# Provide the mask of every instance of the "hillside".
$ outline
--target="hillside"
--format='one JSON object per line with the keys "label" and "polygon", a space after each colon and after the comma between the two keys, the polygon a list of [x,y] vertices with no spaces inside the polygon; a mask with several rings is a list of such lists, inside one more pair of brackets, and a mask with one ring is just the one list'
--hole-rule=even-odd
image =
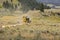
{"label": "hillside", "polygon": [[49,4],[53,4],[59,6],[60,4],[60,0],[38,0],[36,1],[41,2]]}
{"label": "hillside", "polygon": [[[37,0],[37,2],[41,2],[49,4],[60,5],[60,0]],[[0,4],[1,3],[6,0],[0,0]],[[15,2],[18,0],[13,0]],[[9,1],[11,0],[7,0]]]}
{"label": "hillside", "polygon": [[[60,20],[59,16],[55,15],[54,17],[53,13],[51,16],[45,15],[44,15],[46,12],[45,13],[41,12],[38,10],[30,11],[32,10],[28,11],[27,13],[21,14],[23,12],[18,11],[12,12],[15,13],[13,17],[13,15],[8,16],[10,15],[7,15],[0,17],[0,40],[46,40],[44,39],[49,40],[56,40],[54,39],[59,40],[60,38]],[[30,20],[31,18],[31,23],[23,23],[22,20],[22,16],[29,16]]]}
{"label": "hillside", "polygon": [[[35,2],[33,1],[35,0],[31,1],[26,2],[27,0],[26,1],[22,0],[19,0],[19,2],[16,0],[11,1],[13,0],[4,1],[6,0],[0,0],[0,4],[1,2],[0,7],[0,40],[60,40],[60,9],[44,9],[45,4],[44,6],[43,3],[41,6],[40,4],[38,5],[39,4],[35,1]],[[37,7],[37,9],[41,9],[42,10],[43,8],[43,12],[39,10],[33,9],[35,8]],[[7,3],[4,3],[4,8],[2,5],[3,1]],[[22,7],[20,3],[24,4],[22,5]],[[25,9],[23,11],[20,9]],[[32,8],[32,10],[29,9]],[[30,3],[32,2],[33,4]],[[30,10],[25,10],[28,9]],[[29,4],[27,3],[29,2]],[[20,8],[21,7],[23,8]]]}

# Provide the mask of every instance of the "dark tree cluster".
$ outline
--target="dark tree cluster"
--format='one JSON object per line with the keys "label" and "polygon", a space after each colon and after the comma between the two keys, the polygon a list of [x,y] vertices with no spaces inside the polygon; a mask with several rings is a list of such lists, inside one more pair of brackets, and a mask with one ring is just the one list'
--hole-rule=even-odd
{"label": "dark tree cluster", "polygon": [[30,10],[28,9],[35,10],[33,9],[39,10],[43,12],[44,12],[44,9],[48,8],[50,7],[48,7],[42,3],[39,3],[35,0],[18,0],[18,2],[20,2],[22,6],[22,9],[27,10],[27,9]]}
{"label": "dark tree cluster", "polygon": [[42,3],[39,3],[35,0],[17,0],[18,2],[18,4],[13,4],[13,2],[12,4],[13,0],[9,0],[12,2],[10,4],[10,2],[6,0],[6,1],[3,2],[3,7],[6,8],[10,9],[8,8],[13,9],[17,9],[19,7],[17,5],[21,6],[20,5],[20,3],[22,7],[21,8],[23,11],[34,10],[34,9],[39,10],[43,12],[44,12],[44,9],[48,9],[51,8],[47,6]]}
{"label": "dark tree cluster", "polygon": [[16,9],[17,7],[16,3],[14,6],[13,2],[12,4],[13,0],[9,0],[12,2],[10,4],[10,2],[6,0],[6,1],[3,2],[3,7],[9,9]]}
{"label": "dark tree cluster", "polygon": [[6,8],[13,8],[13,5],[7,1],[4,1],[3,3],[3,7]]}

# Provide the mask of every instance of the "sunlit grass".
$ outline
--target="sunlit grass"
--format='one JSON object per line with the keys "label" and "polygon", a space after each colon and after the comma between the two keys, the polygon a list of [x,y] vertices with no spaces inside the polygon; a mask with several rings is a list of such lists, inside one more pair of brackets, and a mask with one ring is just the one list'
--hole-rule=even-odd
{"label": "sunlit grass", "polygon": [[[33,37],[35,39],[35,38],[38,39],[37,37],[38,37],[38,34],[40,37],[43,37],[42,39],[44,39],[44,34],[45,36],[50,37],[50,36],[53,36],[53,37],[56,35],[52,35],[57,32],[57,33],[60,33],[60,25],[57,24],[58,22],[60,22],[60,18],[58,16],[49,16],[49,17],[42,16],[42,17],[38,16],[35,17],[35,15],[34,16],[32,16],[32,18],[30,17],[31,18],[31,23],[27,24],[26,23],[21,25],[11,26],[11,27],[9,27],[7,26],[8,24],[5,23],[11,22],[11,23],[15,23],[17,21],[17,18],[20,21],[19,17],[20,18],[20,16],[4,16],[0,18],[0,22],[3,22],[4,24],[7,24],[3,26],[6,26],[5,28],[4,27],[2,31],[0,31],[2,33],[1,35],[3,35],[2,37],[4,36],[5,37],[6,36],[6,38],[14,40],[15,38],[16,40],[19,39],[20,40],[21,37],[23,39],[26,38],[26,40],[31,39],[32,40]],[[38,31],[40,31],[41,34],[40,35]],[[47,31],[49,32],[47,33]],[[19,37],[18,35],[20,35]],[[3,30],[5,30],[3,31]],[[48,35],[48,34],[50,34]],[[51,35],[49,36],[49,35]],[[29,37],[31,37],[29,38]],[[47,39],[48,40],[48,38]],[[37,13],[38,14],[38,13]],[[21,19],[22,20],[22,19]],[[4,35],[3,34],[4,34]],[[43,36],[42,35],[43,35]],[[40,39],[40,38],[39,39]]]}
{"label": "sunlit grass", "polygon": [[51,16],[50,17],[46,17],[42,18],[45,20],[49,20],[51,22],[60,22],[60,18],[56,16]]}

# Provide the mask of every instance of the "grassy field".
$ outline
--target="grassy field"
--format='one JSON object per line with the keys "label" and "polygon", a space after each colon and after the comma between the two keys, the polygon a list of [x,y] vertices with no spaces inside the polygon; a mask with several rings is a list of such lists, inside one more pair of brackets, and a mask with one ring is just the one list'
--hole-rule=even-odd
{"label": "grassy field", "polygon": [[[16,15],[17,11],[14,15],[14,16],[9,15],[11,16],[5,16],[5,15],[1,17],[0,18],[0,40],[60,40],[60,17],[58,16],[51,15],[51,16],[46,15],[48,16],[45,15],[45,16],[41,14],[43,13],[36,10],[34,11],[30,11],[24,14],[21,14],[21,16],[18,12],[18,15]],[[26,16],[25,15],[29,16],[31,20],[31,24],[30,22],[29,24],[21,22],[22,18],[22,16]],[[12,25],[12,26],[11,27],[11,25]],[[3,26],[4,26],[4,27],[3,28]]]}

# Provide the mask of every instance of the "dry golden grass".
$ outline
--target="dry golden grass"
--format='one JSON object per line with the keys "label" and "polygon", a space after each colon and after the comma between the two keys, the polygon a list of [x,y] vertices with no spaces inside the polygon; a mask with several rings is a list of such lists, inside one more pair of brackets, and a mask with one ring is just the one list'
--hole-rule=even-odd
{"label": "dry golden grass", "polygon": [[[1,31],[0,31],[0,38],[1,40],[60,40],[60,34],[59,33],[60,33],[60,18],[55,16],[49,16],[49,17],[43,16],[41,15],[42,12],[40,12],[35,10],[35,11],[29,11],[28,13],[25,14],[23,14],[19,16],[4,16],[0,18],[0,21],[2,23],[3,22],[3,24],[6,24],[4,26],[11,24],[10,25],[15,25],[15,26],[10,26],[10,27],[7,26],[8,27],[2,28],[0,29]],[[20,22],[22,19],[21,19],[22,16],[24,16],[24,15],[26,16],[26,15],[29,16],[31,18],[31,23],[28,24],[21,24],[22,22],[21,23],[18,23],[18,20]],[[18,24],[21,24],[21,25],[18,25]],[[14,24],[12,24],[13,22]],[[9,22],[10,22],[10,23]],[[9,24],[8,23],[9,23]],[[1,24],[0,24],[1,25]],[[17,25],[16,24],[17,24]]]}

